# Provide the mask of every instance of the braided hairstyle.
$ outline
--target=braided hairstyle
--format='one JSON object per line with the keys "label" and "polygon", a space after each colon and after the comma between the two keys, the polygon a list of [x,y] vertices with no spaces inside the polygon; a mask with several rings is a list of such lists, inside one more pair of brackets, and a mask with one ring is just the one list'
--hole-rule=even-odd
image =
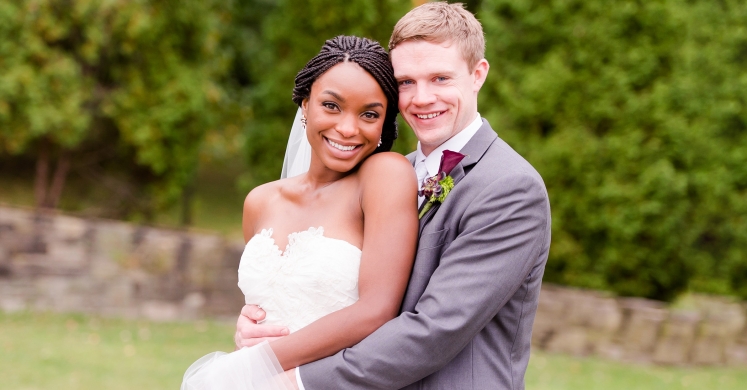
{"label": "braided hairstyle", "polygon": [[352,36],[339,36],[326,41],[319,54],[312,58],[296,76],[292,100],[301,107],[303,100],[309,98],[312,84],[324,73],[337,64],[349,61],[358,64],[374,78],[382,89],[387,99],[387,108],[381,136],[381,145],[373,152],[389,151],[398,135],[396,117],[398,113],[398,87],[394,77],[393,68],[388,54],[378,42],[364,38]]}

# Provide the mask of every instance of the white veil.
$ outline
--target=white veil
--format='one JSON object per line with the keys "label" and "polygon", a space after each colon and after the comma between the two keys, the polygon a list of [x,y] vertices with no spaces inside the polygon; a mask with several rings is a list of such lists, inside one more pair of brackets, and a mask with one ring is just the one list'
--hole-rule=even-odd
{"label": "white veil", "polygon": [[305,126],[301,121],[303,115],[300,106],[294,120],[289,137],[282,170],[281,175],[281,179],[297,176],[308,171],[310,164],[312,151],[306,135]]}

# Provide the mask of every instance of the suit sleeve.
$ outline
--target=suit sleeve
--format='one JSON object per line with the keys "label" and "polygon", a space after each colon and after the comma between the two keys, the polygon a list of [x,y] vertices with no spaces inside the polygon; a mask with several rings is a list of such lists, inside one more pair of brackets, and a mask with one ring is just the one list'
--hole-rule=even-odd
{"label": "suit sleeve", "polygon": [[458,235],[443,252],[440,263],[433,274],[426,289],[416,305],[414,312],[405,312],[388,322],[360,343],[327,358],[302,366],[300,374],[307,390],[335,388],[354,389],[397,389],[417,381],[439,370],[455,357],[498,312],[515,293],[535,265],[543,248],[547,245],[549,212],[549,205],[544,185],[533,175],[517,173],[502,177],[486,187],[474,198],[459,222]]}

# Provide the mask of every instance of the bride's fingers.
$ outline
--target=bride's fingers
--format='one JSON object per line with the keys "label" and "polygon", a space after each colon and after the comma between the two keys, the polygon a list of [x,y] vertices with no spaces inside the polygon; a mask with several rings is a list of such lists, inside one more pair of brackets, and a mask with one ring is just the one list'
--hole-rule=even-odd
{"label": "bride's fingers", "polygon": [[237,327],[237,331],[239,332],[242,339],[269,337],[276,337],[285,336],[289,334],[287,327],[280,326],[256,324],[249,321],[244,322],[246,323],[241,324]]}
{"label": "bride's fingers", "polygon": [[266,313],[259,306],[255,305],[244,305],[241,311],[241,315],[246,317],[257,322],[264,321]]}

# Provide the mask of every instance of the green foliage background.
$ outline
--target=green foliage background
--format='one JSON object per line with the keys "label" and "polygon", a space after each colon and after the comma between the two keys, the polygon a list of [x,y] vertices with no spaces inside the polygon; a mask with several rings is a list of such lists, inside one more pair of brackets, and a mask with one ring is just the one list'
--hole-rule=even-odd
{"label": "green foliage background", "polygon": [[621,294],[670,299],[688,287],[701,292],[747,294],[747,131],[747,4],[743,1],[539,1],[497,0],[483,1],[480,15],[488,38],[492,74],[481,95],[481,112],[494,123],[494,128],[535,165],[546,180],[553,210],[553,244],[545,280],[580,286],[609,289]]}
{"label": "green foliage background", "polygon": [[[603,289],[620,294],[670,300],[685,290],[747,297],[747,70],[747,0],[475,0],[465,2],[484,25],[491,71],[480,95],[480,111],[500,134],[537,168],[546,181],[553,211],[553,241],[545,281]],[[296,109],[290,99],[294,75],[328,38],[342,34],[364,35],[386,44],[394,23],[418,1],[374,0],[89,1],[83,0],[4,0],[0,8],[0,161],[18,166],[33,162],[42,141],[53,144],[57,153],[74,155],[74,170],[94,183],[110,183],[119,190],[97,195],[105,214],[124,217],[147,216],[172,206],[190,192],[199,163],[211,160],[247,167],[238,184],[242,192],[278,176],[291,119]],[[395,148],[404,153],[414,149],[416,140],[405,125]]]}
{"label": "green foliage background", "polygon": [[176,199],[197,168],[197,153],[206,133],[219,122],[223,95],[217,76],[223,73],[226,61],[220,49],[221,23],[229,11],[218,7],[219,2],[160,0],[127,2],[105,1],[6,0],[0,3],[0,139],[0,150],[5,154],[35,156],[42,143],[51,144],[57,155],[68,154],[92,180],[100,182],[108,180],[123,190],[111,192],[122,196],[111,208],[123,208],[125,214],[141,212],[151,213]]}

